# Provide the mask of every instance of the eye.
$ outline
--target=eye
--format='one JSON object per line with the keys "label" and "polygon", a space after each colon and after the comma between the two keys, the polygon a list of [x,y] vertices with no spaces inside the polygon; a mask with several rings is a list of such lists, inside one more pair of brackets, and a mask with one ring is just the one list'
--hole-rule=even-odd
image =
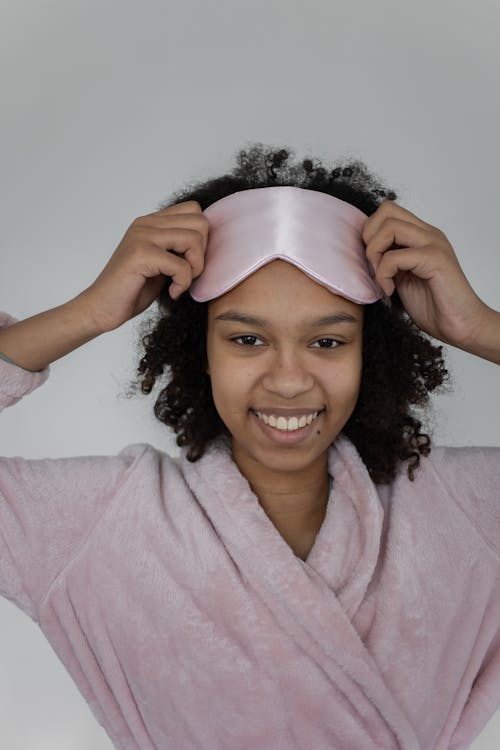
{"label": "eye", "polygon": [[[234,342],[241,346],[248,346],[252,347],[254,345],[250,342],[261,341],[263,341],[262,340],[255,336],[249,335],[242,335],[229,339]],[[241,344],[238,344],[238,340],[242,340],[245,342]]]}
{"label": "eye", "polygon": [[329,338],[322,338],[313,343],[318,343],[321,345],[317,348],[326,348],[331,349],[336,348],[342,344],[344,342],[341,342],[337,340]]}

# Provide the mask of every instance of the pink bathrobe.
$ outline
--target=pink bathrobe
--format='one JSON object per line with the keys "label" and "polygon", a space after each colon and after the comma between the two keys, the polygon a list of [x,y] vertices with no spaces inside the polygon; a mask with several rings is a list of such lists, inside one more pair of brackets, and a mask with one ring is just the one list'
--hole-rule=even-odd
{"label": "pink bathrobe", "polygon": [[[126,446],[118,455],[28,460],[18,457],[0,458],[0,592],[36,621],[117,749],[133,750],[465,750],[500,706],[500,447],[434,448],[411,483],[403,466],[391,485],[374,485],[353,444],[341,433],[329,451],[329,469],[334,478],[323,525],[305,562],[295,555],[267,516],[231,457],[228,442],[219,439],[197,463],[174,458],[145,443]],[[0,409],[11,405],[47,380],[48,370],[35,374],[0,360]],[[0,326],[16,320],[3,313]]]}

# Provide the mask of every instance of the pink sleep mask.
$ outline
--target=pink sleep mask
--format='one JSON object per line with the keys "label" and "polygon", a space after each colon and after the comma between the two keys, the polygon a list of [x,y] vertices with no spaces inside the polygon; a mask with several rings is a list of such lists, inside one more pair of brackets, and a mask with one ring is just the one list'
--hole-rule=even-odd
{"label": "pink sleep mask", "polygon": [[292,263],[315,281],[335,293],[359,304],[373,303],[383,297],[383,291],[371,277],[361,234],[367,215],[351,204],[325,193],[293,186],[274,186],[235,192],[215,202],[202,212],[210,222],[204,269],[191,285],[189,292],[194,301],[204,302],[223,295],[265,264],[278,258]]}

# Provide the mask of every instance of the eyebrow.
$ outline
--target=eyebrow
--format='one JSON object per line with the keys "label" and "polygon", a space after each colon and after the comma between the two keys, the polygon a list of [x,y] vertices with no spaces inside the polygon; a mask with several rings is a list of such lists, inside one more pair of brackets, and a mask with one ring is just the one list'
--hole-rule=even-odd
{"label": "eyebrow", "polygon": [[[267,320],[233,310],[229,310],[217,316],[213,320],[231,321],[238,322],[263,328],[270,328],[271,324]],[[304,322],[311,328],[342,323],[358,324],[358,320],[353,316],[345,312],[339,312],[339,313],[327,315],[316,319],[308,319]]]}

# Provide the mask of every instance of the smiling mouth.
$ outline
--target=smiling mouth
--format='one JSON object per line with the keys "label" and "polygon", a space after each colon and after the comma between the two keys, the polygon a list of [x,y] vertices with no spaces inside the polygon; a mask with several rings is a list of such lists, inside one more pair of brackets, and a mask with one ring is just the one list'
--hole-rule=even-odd
{"label": "smiling mouth", "polygon": [[267,425],[279,431],[286,432],[293,432],[298,431],[312,424],[326,409],[323,409],[301,415],[288,417],[273,415],[267,415],[252,409],[250,411]]}

